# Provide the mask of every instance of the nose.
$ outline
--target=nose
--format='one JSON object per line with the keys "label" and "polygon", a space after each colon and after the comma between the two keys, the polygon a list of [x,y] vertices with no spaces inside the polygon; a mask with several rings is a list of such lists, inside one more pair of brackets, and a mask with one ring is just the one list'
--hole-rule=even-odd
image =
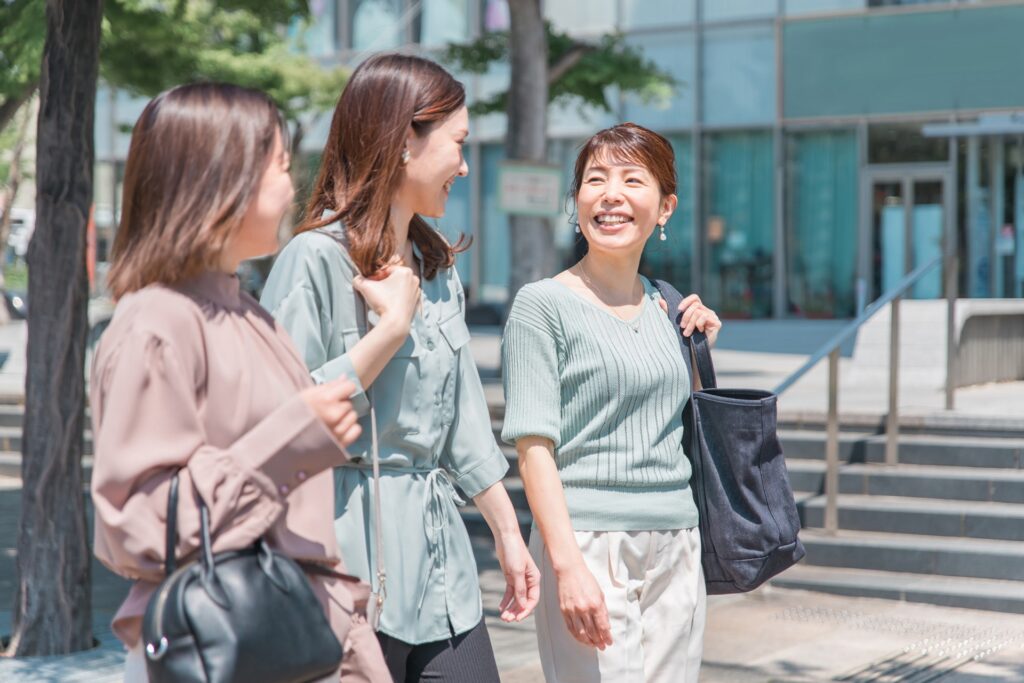
{"label": "nose", "polygon": [[459,170],[457,175],[461,177],[466,177],[469,171],[468,164],[464,157],[460,164]]}
{"label": "nose", "polygon": [[612,180],[606,183],[603,198],[605,202],[617,204],[623,201],[622,189],[619,183],[614,180]]}

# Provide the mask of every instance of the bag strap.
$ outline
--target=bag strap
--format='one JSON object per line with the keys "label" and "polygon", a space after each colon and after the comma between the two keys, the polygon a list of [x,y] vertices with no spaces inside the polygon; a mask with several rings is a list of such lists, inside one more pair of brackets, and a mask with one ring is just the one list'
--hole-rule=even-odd
{"label": "bag strap", "polygon": [[[684,357],[694,359],[703,389],[717,388],[717,380],[710,352],[710,348],[706,335],[695,328],[690,337],[683,336],[680,326],[682,312],[678,311],[678,307],[684,298],[681,293],[665,280],[654,279],[653,283],[665,301],[668,309],[667,314],[672,323],[680,343],[680,347]],[[691,374],[691,389],[695,388],[695,383]]]}
{"label": "bag strap", "polygon": [[165,576],[170,576],[176,569],[177,520],[179,481],[178,470],[176,470],[171,480],[168,495],[166,523],[165,554]]}
{"label": "bag strap", "polygon": [[[386,582],[387,576],[383,558],[383,541],[380,484],[379,445],[375,405],[372,394],[373,390],[372,384],[366,391],[370,407],[371,437],[372,467],[374,494],[374,532],[376,553],[375,564],[377,583],[377,589],[375,593],[376,609],[373,613],[373,618],[377,623],[371,624],[375,631],[379,626],[379,622],[386,594]],[[362,303],[362,309],[366,332],[370,332],[371,326],[368,305],[363,297],[358,297]]]}

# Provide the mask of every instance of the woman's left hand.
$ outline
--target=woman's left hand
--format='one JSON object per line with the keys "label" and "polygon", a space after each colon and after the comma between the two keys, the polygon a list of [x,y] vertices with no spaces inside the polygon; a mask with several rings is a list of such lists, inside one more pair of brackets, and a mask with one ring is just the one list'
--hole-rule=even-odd
{"label": "woman's left hand", "polygon": [[518,530],[514,533],[505,534],[496,540],[497,556],[506,580],[507,587],[504,596],[499,605],[500,617],[504,622],[520,622],[531,614],[539,599],[540,581],[540,572],[529,553]]}
{"label": "woman's left hand", "polygon": [[697,294],[690,294],[680,303],[678,309],[682,314],[680,325],[683,335],[689,337],[695,328],[706,335],[710,346],[714,346],[722,324],[716,313],[711,309],[704,305]]}

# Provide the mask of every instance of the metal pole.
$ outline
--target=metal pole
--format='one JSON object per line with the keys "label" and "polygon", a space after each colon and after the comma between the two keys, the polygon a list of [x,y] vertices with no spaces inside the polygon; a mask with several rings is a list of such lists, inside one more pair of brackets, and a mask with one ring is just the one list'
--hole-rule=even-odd
{"label": "metal pole", "polygon": [[838,346],[829,353],[829,380],[826,455],[826,469],[825,492],[826,496],[825,519],[825,529],[828,534],[835,534],[838,529],[838,509],[837,500],[839,484],[839,436],[838,413],[838,370],[840,350]]}
{"label": "metal pole", "polygon": [[952,252],[947,259],[946,270],[946,282],[945,286],[947,303],[946,338],[947,352],[946,363],[945,410],[954,410],[954,403],[957,367],[956,314],[956,306],[959,260],[956,253]]}
{"label": "metal pole", "polygon": [[899,337],[901,297],[897,297],[890,303],[890,336],[889,383],[889,402],[886,431],[886,438],[885,461],[887,465],[898,465],[898,434],[899,430],[898,401],[899,367],[900,360]]}

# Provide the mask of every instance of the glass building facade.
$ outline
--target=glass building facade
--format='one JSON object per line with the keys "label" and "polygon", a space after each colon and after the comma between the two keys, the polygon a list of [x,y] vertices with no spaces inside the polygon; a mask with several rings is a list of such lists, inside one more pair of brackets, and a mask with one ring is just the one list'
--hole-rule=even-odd
{"label": "glass building facade", "polygon": [[[953,245],[959,254],[957,279],[962,297],[1018,297],[1024,295],[1024,70],[1019,68],[1019,27],[1024,25],[1024,0],[547,0],[544,13],[554,26],[584,40],[617,31],[682,84],[667,101],[650,103],[616,93],[614,113],[554,106],[549,113],[549,162],[565,169],[565,187],[580,142],[597,130],[618,121],[634,121],[667,135],[676,151],[679,207],[668,226],[668,241],[650,240],[641,269],[696,292],[726,317],[850,317],[915,267]],[[462,42],[509,26],[506,0],[311,0],[312,22],[292,28],[298,44],[321,61],[353,65],[373,51],[400,49],[432,55],[447,42]],[[471,121],[470,177],[456,181],[446,216],[437,224],[447,235],[471,234],[475,245],[457,263],[472,300],[502,306],[509,297],[509,221],[498,205],[497,177],[504,157],[505,117],[490,115]],[[508,87],[509,66],[496,64],[486,75],[461,75],[471,99],[483,98]],[[574,260],[575,237],[569,208],[552,222],[561,263]],[[115,163],[123,158],[123,145],[104,131],[103,94],[97,118],[99,156]],[[940,272],[913,291],[919,298],[941,297],[944,279]],[[314,158],[327,133],[325,126],[307,133],[303,149]]]}

